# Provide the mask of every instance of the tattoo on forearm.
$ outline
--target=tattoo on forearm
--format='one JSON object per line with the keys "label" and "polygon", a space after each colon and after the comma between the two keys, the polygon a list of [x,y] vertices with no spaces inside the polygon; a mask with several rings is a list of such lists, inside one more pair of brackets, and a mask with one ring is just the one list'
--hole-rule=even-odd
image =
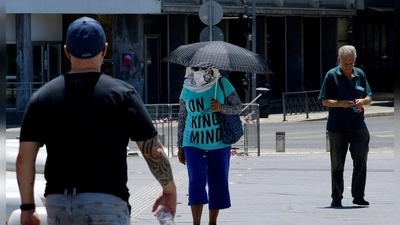
{"label": "tattoo on forearm", "polygon": [[169,160],[164,152],[163,147],[157,137],[144,141],[143,146],[141,150],[144,157],[152,173],[163,187],[166,185],[173,179],[171,167]]}

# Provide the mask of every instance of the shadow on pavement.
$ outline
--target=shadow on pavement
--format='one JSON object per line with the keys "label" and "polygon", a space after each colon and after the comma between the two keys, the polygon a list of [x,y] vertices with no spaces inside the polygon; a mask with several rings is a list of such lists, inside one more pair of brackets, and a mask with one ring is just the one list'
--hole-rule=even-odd
{"label": "shadow on pavement", "polygon": [[326,206],[328,207],[324,207],[322,208],[329,209],[333,209],[344,210],[353,209],[357,209],[368,208],[368,206],[346,206],[338,207]]}

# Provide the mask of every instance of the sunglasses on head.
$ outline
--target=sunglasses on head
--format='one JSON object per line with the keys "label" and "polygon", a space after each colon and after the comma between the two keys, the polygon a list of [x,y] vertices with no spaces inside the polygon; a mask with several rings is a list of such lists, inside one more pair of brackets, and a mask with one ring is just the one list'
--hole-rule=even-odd
{"label": "sunglasses on head", "polygon": [[197,71],[201,69],[202,70],[207,70],[207,68],[196,67],[192,67],[193,71]]}

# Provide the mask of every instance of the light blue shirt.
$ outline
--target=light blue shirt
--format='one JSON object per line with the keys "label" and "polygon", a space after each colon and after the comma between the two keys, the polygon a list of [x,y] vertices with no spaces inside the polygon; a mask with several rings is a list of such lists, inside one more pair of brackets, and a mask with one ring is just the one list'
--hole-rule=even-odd
{"label": "light blue shirt", "polygon": [[[215,94],[215,88],[217,87],[216,99],[222,104],[224,104],[224,95],[217,81],[212,87],[202,92],[194,92],[184,87],[181,94],[181,98],[186,102],[187,115],[185,123],[185,128],[183,140],[183,146],[190,146],[199,148],[205,150],[212,150],[230,146],[229,144],[224,144],[222,141],[222,134],[217,112],[214,112],[210,109],[211,101]],[[226,96],[229,96],[235,89],[226,78],[221,78],[224,88]]]}

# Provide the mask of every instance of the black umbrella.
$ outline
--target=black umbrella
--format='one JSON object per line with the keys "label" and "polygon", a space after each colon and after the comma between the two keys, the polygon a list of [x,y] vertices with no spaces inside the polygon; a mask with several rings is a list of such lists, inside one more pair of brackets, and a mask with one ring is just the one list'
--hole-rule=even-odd
{"label": "black umbrella", "polygon": [[264,74],[274,74],[261,56],[244,48],[222,41],[209,41],[207,42],[201,42],[180,46],[163,59],[163,61],[175,63],[188,67],[213,68],[222,70]]}

